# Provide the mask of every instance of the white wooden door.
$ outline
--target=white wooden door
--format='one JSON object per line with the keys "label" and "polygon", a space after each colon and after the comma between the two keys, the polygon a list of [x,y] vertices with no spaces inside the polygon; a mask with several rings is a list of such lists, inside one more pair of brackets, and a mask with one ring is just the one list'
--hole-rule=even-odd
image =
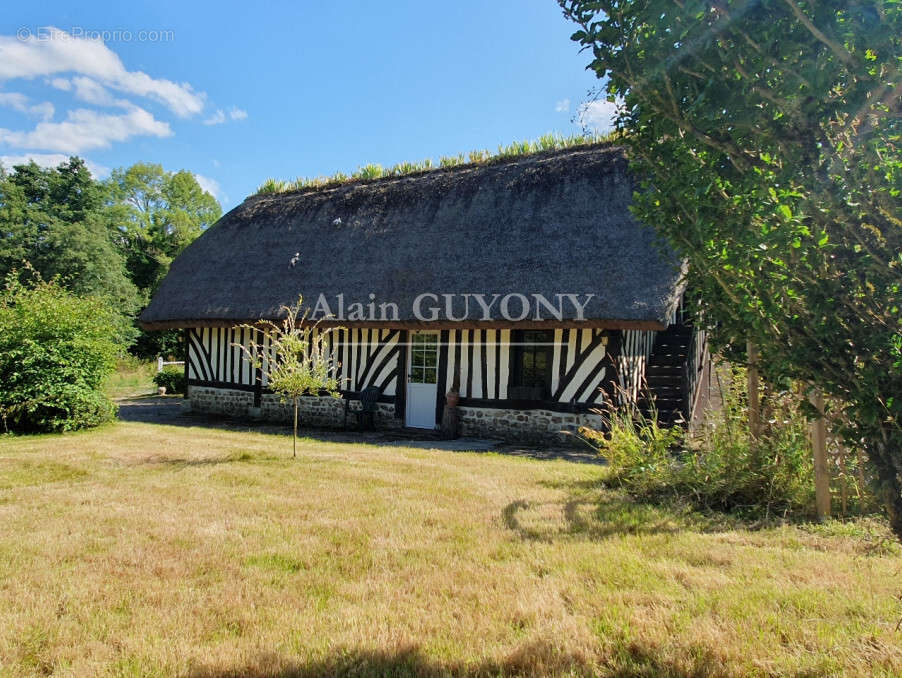
{"label": "white wooden door", "polygon": [[408,367],[406,401],[406,425],[410,427],[432,429],[436,428],[436,409],[438,393],[438,377],[437,370],[438,364],[439,334],[435,332],[411,332],[407,363]]}

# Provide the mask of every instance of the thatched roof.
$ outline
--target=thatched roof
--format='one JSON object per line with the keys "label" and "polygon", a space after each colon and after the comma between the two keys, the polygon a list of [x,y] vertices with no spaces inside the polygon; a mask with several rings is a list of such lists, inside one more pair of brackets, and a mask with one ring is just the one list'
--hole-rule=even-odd
{"label": "thatched roof", "polygon": [[[355,302],[392,302],[398,305],[400,323],[418,323],[412,309],[418,294],[542,294],[550,300],[558,294],[595,295],[585,308],[586,319],[613,327],[664,326],[681,294],[679,262],[657,246],[653,232],[635,222],[628,210],[633,187],[623,149],[609,146],[591,146],[520,157],[494,164],[461,166],[406,176],[354,182],[335,187],[250,197],[223,217],[178,257],[140,320],[147,329],[276,319],[281,306],[295,302],[300,293],[311,306],[322,293],[333,307],[337,295],[343,293],[346,305]],[[470,303],[468,320],[476,322],[484,315],[478,305]],[[564,319],[575,318],[575,311],[567,306]]]}

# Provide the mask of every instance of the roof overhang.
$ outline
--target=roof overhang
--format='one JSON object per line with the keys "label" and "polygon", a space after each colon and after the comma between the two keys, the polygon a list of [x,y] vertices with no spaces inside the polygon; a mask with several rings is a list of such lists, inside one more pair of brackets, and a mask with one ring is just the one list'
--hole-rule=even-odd
{"label": "roof overhang", "polygon": [[[357,322],[323,320],[309,321],[305,324],[325,327],[357,328],[366,329],[401,329],[426,331],[431,330],[472,329],[593,329],[663,331],[668,324],[656,321],[586,319],[588,320],[536,321],[489,321],[463,322],[445,321],[431,322],[419,321]],[[246,325],[264,327],[267,322],[280,322],[279,319],[250,320],[230,319],[204,319],[202,320],[177,320],[161,322],[139,323],[143,330],[152,331],[206,327],[220,328]]]}

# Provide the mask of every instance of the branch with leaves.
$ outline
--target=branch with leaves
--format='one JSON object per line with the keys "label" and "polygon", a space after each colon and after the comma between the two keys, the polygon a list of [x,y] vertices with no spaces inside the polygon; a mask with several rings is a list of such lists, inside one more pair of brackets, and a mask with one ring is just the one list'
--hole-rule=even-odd
{"label": "branch with leaves", "polygon": [[268,340],[268,347],[264,348],[255,342],[249,347],[236,343],[252,365],[260,371],[260,377],[272,391],[280,395],[283,402],[290,401],[293,405],[293,457],[296,457],[299,401],[302,396],[317,396],[340,397],[338,373],[339,364],[334,361],[331,337],[338,327],[321,327],[322,319],[312,324],[307,321],[309,309],[303,310],[303,297],[299,296],[297,302],[290,306],[283,306],[279,309],[284,317],[281,322],[262,320],[255,324],[241,326],[255,331],[262,330]]}
{"label": "branch with leaves", "polygon": [[735,361],[744,361],[747,340],[759,347],[764,377],[815,383],[841,411],[844,437],[851,447],[863,444],[875,469],[893,530],[902,539],[902,320],[902,128],[902,4],[877,0],[857,2],[793,0],[702,0],[627,2],[616,0],[558,0],[566,15],[579,27],[572,37],[592,54],[589,66],[604,81],[608,96],[622,101],[618,123],[639,183],[632,211],[689,261],[688,283],[699,302],[700,322],[708,321],[710,342]]}

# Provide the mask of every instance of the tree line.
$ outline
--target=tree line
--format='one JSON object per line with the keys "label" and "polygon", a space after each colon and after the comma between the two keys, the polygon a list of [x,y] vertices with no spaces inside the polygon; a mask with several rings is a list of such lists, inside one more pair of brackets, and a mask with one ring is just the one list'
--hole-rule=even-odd
{"label": "tree line", "polygon": [[11,272],[19,272],[22,281],[36,277],[48,281],[56,278],[64,289],[78,296],[102,300],[111,308],[117,343],[141,357],[178,353],[178,335],[173,332],[143,332],[135,321],[169,268],[171,261],[222,214],[217,199],[201,188],[193,174],[187,171],[166,172],[160,164],[142,163],[114,170],[106,180],[94,179],[82,158],[72,157],[58,166],[44,169],[33,162],[6,169],[0,165],[0,279],[7,279]]}

